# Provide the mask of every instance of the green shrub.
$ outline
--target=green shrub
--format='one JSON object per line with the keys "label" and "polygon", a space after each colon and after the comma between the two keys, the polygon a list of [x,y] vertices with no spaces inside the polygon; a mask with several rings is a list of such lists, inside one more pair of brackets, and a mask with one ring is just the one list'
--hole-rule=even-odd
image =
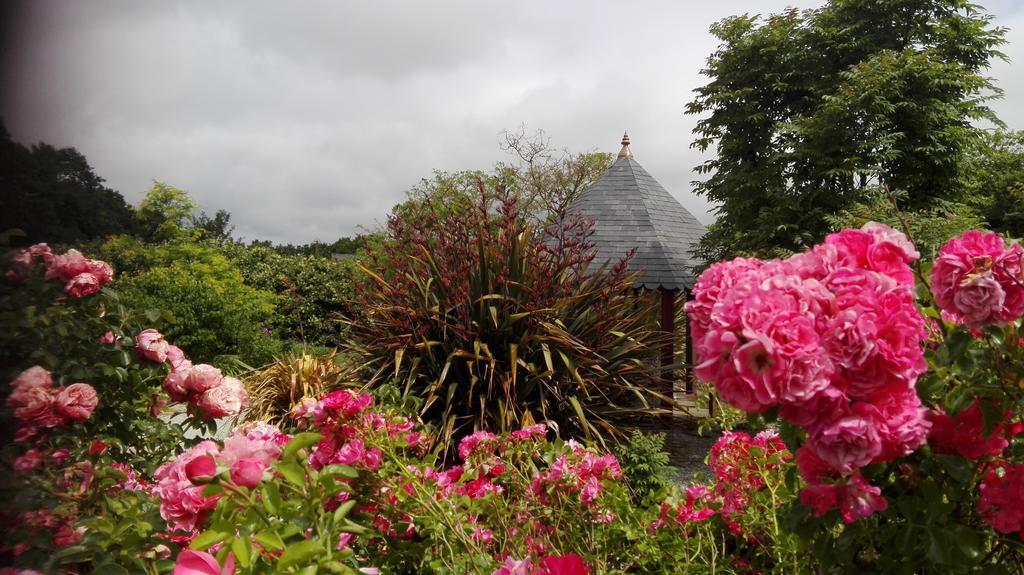
{"label": "green shrub", "polygon": [[351,298],[352,292],[353,263],[346,261],[336,261],[328,258],[305,255],[282,255],[268,247],[248,247],[232,243],[223,247],[224,252],[241,272],[247,285],[279,296],[276,312],[268,326],[278,338],[302,342],[307,345],[333,347],[339,344],[342,331],[343,300]]}
{"label": "green shrub", "polygon": [[669,455],[664,449],[666,435],[662,433],[645,434],[638,430],[633,430],[628,441],[617,446],[615,450],[626,481],[632,492],[633,498],[638,504],[649,503],[661,495],[672,485],[670,477],[672,469],[669,463]]}
{"label": "green shrub", "polygon": [[390,219],[385,240],[366,254],[365,282],[357,282],[347,347],[379,369],[376,385],[395,377],[406,394],[423,399],[422,419],[437,424],[441,449],[448,450],[458,438],[478,428],[507,432],[538,421],[554,421],[563,435],[598,438],[616,431],[615,418],[651,409],[649,402],[657,377],[651,367],[659,339],[649,299],[635,293],[625,260],[610,268],[590,267],[589,223],[564,221],[563,226],[538,233],[525,223],[514,198],[498,190],[495,211],[481,183],[480,199],[464,213],[436,207],[430,200],[413,203]]}
{"label": "green shrub", "polygon": [[275,294],[246,285],[240,270],[213,244],[189,237],[161,244],[146,244],[134,238],[114,237],[100,246],[98,251],[122,274],[116,283],[127,305],[141,309],[153,308],[167,310],[175,321],[165,330],[165,335],[199,362],[210,362],[219,356],[234,355],[250,365],[262,365],[283,351],[283,344],[271,335],[266,325],[273,317],[278,300]]}

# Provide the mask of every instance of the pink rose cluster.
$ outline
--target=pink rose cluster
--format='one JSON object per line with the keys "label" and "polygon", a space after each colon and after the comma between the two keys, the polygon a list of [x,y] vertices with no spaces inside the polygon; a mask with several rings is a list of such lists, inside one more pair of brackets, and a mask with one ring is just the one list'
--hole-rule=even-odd
{"label": "pink rose cluster", "polygon": [[491,575],[589,575],[591,571],[580,556],[575,554],[568,554],[564,555],[550,555],[542,557],[535,563],[529,558],[518,560],[510,557]]}
{"label": "pink rose cluster", "polygon": [[146,329],[136,336],[136,351],[140,358],[158,363],[168,363],[170,371],[163,381],[162,387],[172,401],[188,403],[191,410],[206,419],[215,419],[240,414],[248,405],[248,395],[243,383],[234,377],[224,376],[220,370],[212,365],[204,364],[193,365],[186,357],[181,349],[174,345],[168,343],[160,332],[154,329]]}
{"label": "pink rose cluster", "polygon": [[999,532],[1006,534],[1016,534],[1024,541],[1024,464],[1011,464],[1002,460],[988,465],[979,488],[980,494],[977,510],[984,520]]}
{"label": "pink rose cluster", "polygon": [[[702,274],[694,289],[694,300],[685,306],[692,323],[698,362],[694,372],[703,379],[714,383],[723,400],[746,412],[759,413],[778,407],[780,415],[807,432],[808,440],[801,450],[809,450],[826,472],[803,477],[820,491],[831,491],[838,499],[840,490],[861,485],[856,477],[861,467],[910,454],[926,440],[929,424],[914,387],[918,378],[926,369],[922,344],[928,335],[924,320],[915,306],[913,273],[908,265],[920,256],[904,235],[884,225],[870,222],[858,230],[849,229],[831,235],[813,249],[784,260],[739,259],[715,264]],[[821,504],[814,511],[828,510]]]}
{"label": "pink rose cluster", "polygon": [[950,240],[941,248],[931,272],[931,287],[944,319],[973,328],[1010,323],[1024,316],[1024,249],[1017,243],[1006,245],[1002,237],[995,233],[972,230]]}
{"label": "pink rose cluster", "polygon": [[63,254],[55,255],[47,244],[41,243],[28,247],[17,254],[13,259],[18,268],[9,270],[5,276],[10,280],[17,282],[23,281],[30,270],[41,264],[45,267],[45,279],[62,281],[65,285],[64,291],[73,297],[83,297],[97,293],[103,285],[107,284],[112,280],[113,271],[109,264],[99,260],[86,259],[79,251],[72,249]]}
{"label": "pink rose cluster", "polygon": [[622,471],[615,456],[607,453],[599,455],[587,450],[577,443],[571,440],[567,443],[570,449],[568,454],[557,457],[550,465],[546,471],[536,474],[531,483],[531,489],[540,502],[546,502],[548,498],[556,495],[560,497],[578,497],[581,504],[587,507],[594,507],[603,490],[605,482],[622,479]]}
{"label": "pink rose cluster", "polygon": [[284,445],[290,440],[289,436],[280,432],[276,427],[260,423],[240,427],[220,446],[212,440],[203,441],[156,470],[152,490],[161,500],[160,511],[169,528],[189,532],[201,527],[207,513],[216,506],[218,496],[204,497],[202,493],[204,485],[225,471],[235,485],[253,488],[269,476],[268,469],[279,458]]}
{"label": "pink rose cluster", "polygon": [[1002,413],[1001,420],[996,423],[987,435],[984,431],[984,418],[980,400],[975,400],[969,407],[952,417],[942,411],[932,411],[927,414],[931,424],[928,440],[936,453],[955,454],[970,460],[976,460],[986,456],[998,457],[1009,445],[1009,440],[1024,431],[1024,425],[1019,421],[1012,421],[1012,412],[1008,410]]}
{"label": "pink rose cluster", "polygon": [[400,440],[408,447],[417,449],[421,447],[422,436],[413,430],[415,422],[405,417],[389,417],[381,413],[368,410],[374,401],[369,394],[348,390],[337,390],[326,395],[317,403],[297,414],[307,424],[311,423],[324,436],[310,454],[310,462],[317,470],[336,463],[371,471],[379,469],[383,460],[382,444]]}
{"label": "pink rose cluster", "polygon": [[43,430],[63,426],[73,422],[87,421],[99,403],[95,388],[85,383],[75,383],[65,387],[53,387],[53,381],[50,372],[40,366],[34,366],[20,373],[10,384],[11,392],[6,401],[6,405],[13,410],[14,416],[19,422],[19,427],[14,440],[25,441],[36,436]]}
{"label": "pink rose cluster", "polygon": [[675,504],[662,503],[659,518],[651,527],[652,531],[674,524],[685,528],[689,522],[704,520],[716,515],[720,515],[730,530],[738,536],[744,536],[742,527],[736,516],[741,514],[750,506],[752,493],[766,488],[765,477],[772,473],[781,474],[792,457],[784,443],[774,431],[763,431],[752,437],[747,433],[726,431],[712,446],[708,459],[708,465],[714,474],[714,481],[711,485],[693,484],[686,488],[684,500]]}

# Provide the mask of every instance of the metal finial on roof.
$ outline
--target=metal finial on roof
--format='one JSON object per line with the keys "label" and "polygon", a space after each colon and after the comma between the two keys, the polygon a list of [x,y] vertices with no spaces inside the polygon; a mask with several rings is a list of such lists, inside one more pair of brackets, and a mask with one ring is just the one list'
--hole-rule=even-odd
{"label": "metal finial on roof", "polygon": [[618,158],[629,157],[634,157],[629,147],[630,141],[627,131],[626,133],[625,131],[621,142],[622,146],[621,150],[618,154]]}

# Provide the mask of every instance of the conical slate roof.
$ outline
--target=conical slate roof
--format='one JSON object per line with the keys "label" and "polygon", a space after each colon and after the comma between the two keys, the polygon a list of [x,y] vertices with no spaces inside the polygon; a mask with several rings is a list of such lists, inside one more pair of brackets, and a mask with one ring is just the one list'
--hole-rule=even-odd
{"label": "conical slate roof", "polygon": [[705,227],[652,177],[633,157],[629,147],[629,139],[627,134],[623,139],[623,147],[611,168],[569,207],[568,212],[590,218],[594,223],[594,232],[591,238],[597,252],[595,263],[618,260],[635,247],[636,252],[630,263],[630,270],[639,273],[636,285],[651,289],[687,289],[693,286],[695,279],[692,269],[699,262],[691,257],[690,250],[706,232]]}

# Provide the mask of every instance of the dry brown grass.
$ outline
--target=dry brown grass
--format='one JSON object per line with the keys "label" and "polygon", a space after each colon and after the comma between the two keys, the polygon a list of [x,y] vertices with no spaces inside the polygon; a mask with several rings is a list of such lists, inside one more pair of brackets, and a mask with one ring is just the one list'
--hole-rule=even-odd
{"label": "dry brown grass", "polygon": [[293,406],[306,397],[317,399],[330,391],[344,387],[358,387],[362,385],[359,379],[360,367],[333,352],[326,356],[316,356],[308,354],[286,354],[276,359],[274,363],[246,378],[245,382],[250,398],[250,406],[243,418],[248,421],[263,421],[277,425],[284,423]]}

